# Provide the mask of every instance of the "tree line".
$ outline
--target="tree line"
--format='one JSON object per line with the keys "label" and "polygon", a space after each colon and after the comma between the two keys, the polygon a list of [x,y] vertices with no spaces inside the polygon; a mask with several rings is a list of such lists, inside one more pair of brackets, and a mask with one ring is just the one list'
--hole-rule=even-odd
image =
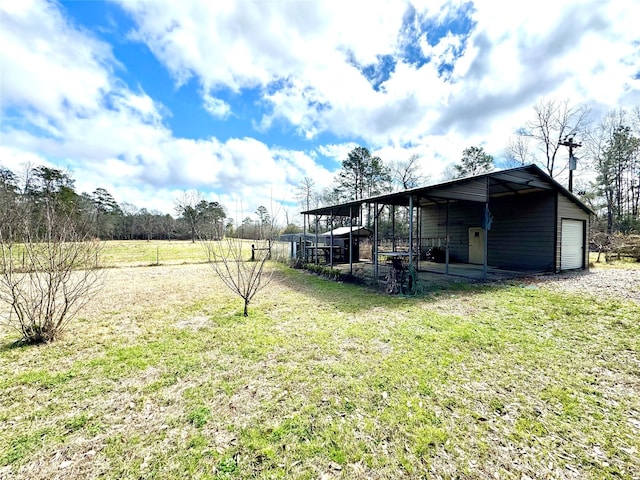
{"label": "tree line", "polygon": [[128,203],[119,204],[105,188],[98,188],[92,193],[78,193],[75,188],[75,181],[70,174],[58,169],[45,166],[27,167],[19,174],[0,166],[0,222],[6,226],[16,223],[15,213],[21,211],[28,205],[32,223],[36,225],[48,209],[63,214],[71,220],[79,231],[94,238],[107,239],[163,239],[185,237],[187,232],[184,222],[177,223],[170,215],[164,215],[159,212],[136,207]]}
{"label": "tree line", "polygon": [[195,190],[186,191],[173,200],[175,216],[139,207],[127,202],[118,203],[109,191],[103,188],[97,188],[91,193],[76,191],[74,179],[70,174],[59,169],[43,166],[27,167],[19,174],[0,165],[0,223],[5,229],[15,224],[27,205],[34,229],[45,214],[52,209],[73,221],[75,228],[84,235],[101,240],[190,240],[195,242],[199,238],[218,239],[237,236],[249,239],[262,239],[271,238],[280,231],[265,206],[260,206],[255,213],[257,218],[245,217],[241,224],[236,227],[232,218],[227,217],[226,208],[220,202],[206,200],[204,194]]}

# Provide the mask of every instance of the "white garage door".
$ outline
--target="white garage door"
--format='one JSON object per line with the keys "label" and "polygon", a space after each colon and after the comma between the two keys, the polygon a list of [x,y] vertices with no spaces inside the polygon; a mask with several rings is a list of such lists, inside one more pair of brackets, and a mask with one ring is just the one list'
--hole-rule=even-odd
{"label": "white garage door", "polygon": [[561,270],[565,270],[583,268],[584,256],[584,222],[577,220],[568,220],[562,219],[561,252]]}

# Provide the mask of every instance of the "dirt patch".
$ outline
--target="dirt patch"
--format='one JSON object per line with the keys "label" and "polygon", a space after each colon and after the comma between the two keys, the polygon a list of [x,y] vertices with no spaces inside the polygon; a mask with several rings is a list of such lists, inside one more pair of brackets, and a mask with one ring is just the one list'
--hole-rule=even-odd
{"label": "dirt patch", "polygon": [[204,316],[197,316],[181,320],[175,323],[175,327],[181,329],[185,329],[198,330],[210,326],[211,323],[209,318]]}

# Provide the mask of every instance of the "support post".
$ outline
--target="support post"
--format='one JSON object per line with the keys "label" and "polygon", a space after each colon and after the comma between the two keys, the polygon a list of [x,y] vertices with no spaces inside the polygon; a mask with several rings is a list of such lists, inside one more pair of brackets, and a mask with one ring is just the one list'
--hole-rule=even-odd
{"label": "support post", "polygon": [[415,267],[417,272],[420,268],[420,256],[422,249],[422,225],[421,210],[419,204],[419,200],[416,209],[416,246]]}
{"label": "support post", "polygon": [[409,198],[409,263],[413,263],[413,198],[411,195]]}
{"label": "support post", "polygon": [[392,251],[395,252],[396,250],[396,241],[395,230],[396,218],[395,205],[391,205],[392,217]]}
{"label": "support post", "polygon": [[445,236],[445,274],[449,274],[450,249],[449,246],[449,198],[446,201],[446,213]]}
{"label": "support post", "polygon": [[483,231],[484,239],[483,244],[484,242],[483,248],[483,280],[487,280],[488,262],[488,231],[486,218],[487,220],[489,215],[489,210],[488,201],[485,204],[485,209],[484,213],[485,217],[485,225]]}
{"label": "support post", "polygon": [[317,265],[319,264],[318,251],[319,233],[318,235],[319,221],[318,217],[316,214],[315,221],[315,264]]}
{"label": "support post", "polygon": [[484,225],[483,232],[484,236],[483,247],[483,280],[487,280],[488,260],[488,243],[489,211],[489,177],[487,177],[486,182],[486,196],[484,212]]}
{"label": "support post", "polygon": [[349,234],[349,259],[350,273],[352,276],[353,272],[353,229],[353,219],[352,208],[350,205],[349,210],[349,229],[350,227]]}
{"label": "support post", "polygon": [[374,235],[372,249],[372,257],[374,272],[374,277],[377,281],[379,273],[378,260],[378,247],[377,249],[378,241],[378,231],[379,225],[378,216],[379,218],[378,211],[378,204],[377,201],[374,205],[375,216],[374,217]]}
{"label": "support post", "polygon": [[303,236],[301,240],[301,258],[303,263],[307,263],[308,262],[307,257],[307,253],[306,240],[307,236],[306,229],[306,224],[307,216],[305,213],[303,216]]}
{"label": "support post", "polygon": [[333,269],[333,262],[334,264],[333,255],[334,238],[333,229],[333,214],[331,211],[330,216],[329,224],[330,232],[330,247],[329,251],[330,265]]}

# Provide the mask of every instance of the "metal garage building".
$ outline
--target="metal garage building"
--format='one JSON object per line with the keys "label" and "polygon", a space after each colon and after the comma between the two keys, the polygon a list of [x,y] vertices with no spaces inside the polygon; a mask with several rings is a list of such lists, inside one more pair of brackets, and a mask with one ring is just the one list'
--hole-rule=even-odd
{"label": "metal garage building", "polygon": [[406,255],[419,271],[425,250],[437,246],[442,249],[447,274],[449,263],[483,265],[485,279],[488,267],[517,271],[558,272],[564,270],[588,268],[588,236],[590,216],[594,213],[573,194],[534,164],[399,192],[301,212],[317,221],[326,221],[329,228],[333,228],[333,222],[340,217],[343,223],[355,225],[363,207],[373,212],[373,229],[372,262],[376,271],[381,257],[390,253],[381,251],[378,233],[379,218],[385,208],[408,208],[409,238]]}

